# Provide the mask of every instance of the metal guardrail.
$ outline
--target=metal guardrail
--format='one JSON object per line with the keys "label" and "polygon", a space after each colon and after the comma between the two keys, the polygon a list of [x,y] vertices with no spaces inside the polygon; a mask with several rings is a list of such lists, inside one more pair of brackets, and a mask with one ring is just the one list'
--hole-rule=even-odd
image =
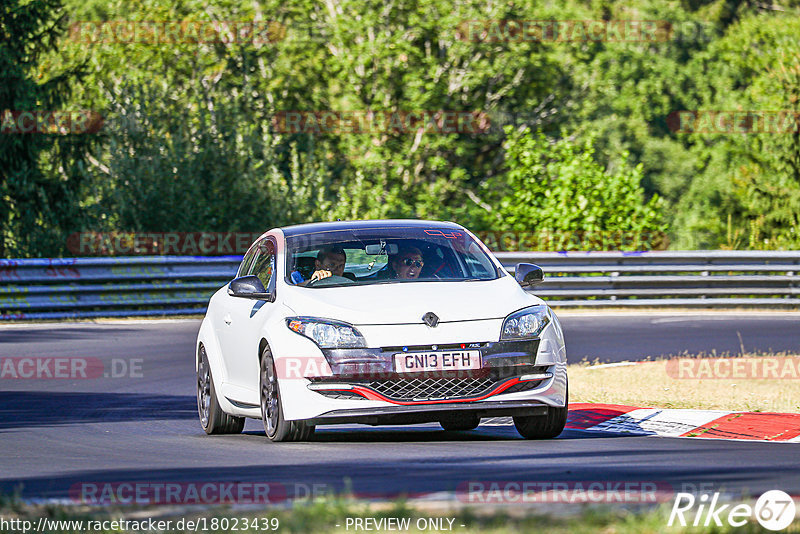
{"label": "metal guardrail", "polygon": [[197,257],[183,256],[143,256],[135,257],[0,260],[0,320],[48,319],[135,316],[179,315],[203,313],[213,292],[234,277],[242,256]]}
{"label": "metal guardrail", "polygon": [[[719,251],[657,252],[502,252],[495,255],[511,272],[518,262],[536,263],[545,270],[545,282],[532,291],[558,307],[598,307],[602,306],[649,307],[677,306],[726,307],[800,307],[800,251],[775,252]],[[138,257],[0,260],[0,320],[46,319],[199,314],[203,312],[212,293],[235,275],[241,256],[199,257],[175,256],[142,256]]]}
{"label": "metal guardrail", "polygon": [[652,307],[678,306],[687,307],[800,307],[800,251],[654,251],[650,252],[598,252],[496,253],[497,258],[507,267],[520,262],[534,262],[545,270],[545,281],[533,291],[554,306],[571,307],[579,306]]}

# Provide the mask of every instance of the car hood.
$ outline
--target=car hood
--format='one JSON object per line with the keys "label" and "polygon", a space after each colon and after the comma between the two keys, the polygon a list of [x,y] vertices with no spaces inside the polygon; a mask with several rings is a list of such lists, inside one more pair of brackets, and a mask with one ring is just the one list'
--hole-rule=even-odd
{"label": "car hood", "polygon": [[540,299],[524,291],[512,277],[505,276],[493,281],[431,282],[396,283],[328,288],[307,288],[288,286],[284,288],[285,299],[280,299],[298,316],[309,316],[341,320],[356,325],[421,324],[423,315],[429,312],[435,313],[441,322],[463,321],[487,319],[502,319],[515,310],[544,302]]}

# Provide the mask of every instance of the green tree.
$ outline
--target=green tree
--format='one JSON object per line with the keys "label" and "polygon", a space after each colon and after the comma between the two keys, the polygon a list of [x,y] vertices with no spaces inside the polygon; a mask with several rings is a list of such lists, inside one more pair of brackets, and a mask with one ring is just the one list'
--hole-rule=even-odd
{"label": "green tree", "polygon": [[[285,30],[273,42],[89,42],[71,33],[59,41],[57,50],[38,55],[36,79],[53,80],[76,64],[86,64],[89,73],[75,82],[66,103],[74,108],[96,109],[109,118],[86,166],[60,162],[71,152],[49,145],[23,147],[36,153],[37,181],[60,191],[14,197],[23,200],[4,203],[8,220],[19,226],[28,213],[37,214],[12,235],[29,243],[26,254],[44,254],[66,228],[97,230],[251,230],[279,224],[334,218],[419,217],[455,219],[477,230],[529,229],[541,214],[522,214],[505,203],[521,183],[514,178],[531,169],[517,150],[526,127],[552,138],[570,131],[575,163],[586,145],[592,147],[591,161],[576,167],[593,179],[627,176],[623,212],[633,216],[626,227],[595,205],[595,183],[569,178],[577,203],[548,204],[547,228],[564,231],[556,219],[569,221],[573,232],[649,232],[668,224],[674,246],[689,248],[727,246],[790,246],[796,225],[798,141],[790,136],[710,136],[675,134],[664,119],[674,110],[693,109],[796,109],[797,0],[776,6],[739,0],[644,0],[635,4],[581,1],[510,3],[371,0],[261,0],[247,4],[230,0],[66,0],[70,22],[105,20],[164,21],[276,21]],[[492,126],[488,131],[440,134],[403,131],[284,133],[270,127],[276,112],[321,110],[394,112],[450,110],[486,113]],[[670,22],[674,30],[664,40],[539,42],[520,39],[472,39],[464,35],[466,22],[501,20],[653,20]],[[19,2],[25,6],[57,6],[54,2]],[[736,227],[748,227],[748,236],[736,238]]]}
{"label": "green tree", "polygon": [[[262,231],[266,228],[305,221],[316,216],[324,201],[322,196],[329,187],[326,170],[313,161],[314,150],[302,153],[290,145],[287,172],[280,171],[282,157],[276,152],[277,140],[269,130],[269,122],[253,121],[257,100],[245,92],[233,97],[213,93],[188,95],[179,103],[164,97],[170,89],[154,85],[123,87],[112,104],[109,125],[104,134],[104,149],[93,162],[87,195],[92,201],[86,205],[99,230],[116,231]],[[291,180],[293,175],[304,180]]]}
{"label": "green tree", "polygon": [[569,45],[554,45],[522,40],[497,41],[470,39],[463,33],[466,20],[492,20],[583,17],[589,12],[577,4],[559,7],[528,4],[490,4],[473,0],[454,4],[446,0],[416,0],[409,2],[388,2],[369,0],[345,0],[327,4],[327,9],[315,10],[313,19],[325,36],[324,40],[310,42],[307,48],[314,57],[321,55],[320,77],[309,85],[306,105],[321,109],[398,112],[439,111],[481,112],[488,115],[494,128],[478,132],[431,133],[382,131],[326,136],[325,143],[346,162],[332,201],[331,217],[415,217],[455,219],[470,224],[481,223],[481,209],[474,199],[483,183],[502,167],[504,134],[501,123],[542,124],[560,121],[560,113],[573,103],[569,76],[561,62]]}
{"label": "green tree", "polygon": [[[730,111],[785,111],[791,121],[783,132],[758,133],[763,121],[747,133],[699,132],[678,136],[692,153],[696,177],[678,202],[676,224],[681,230],[677,245],[689,248],[800,248],[800,125],[796,119],[800,112],[800,19],[792,14],[754,15],[744,17],[729,28],[725,35],[711,44],[708,50],[694,58],[687,68],[698,82],[697,90],[698,109]],[[779,126],[787,126],[784,119]]]}
{"label": "green tree", "polygon": [[641,184],[642,166],[629,167],[626,154],[622,155],[620,164],[615,169],[606,169],[597,161],[592,139],[577,143],[566,137],[556,140],[549,139],[540,132],[531,133],[529,129],[513,132],[508,128],[509,137],[505,144],[507,171],[496,183],[498,197],[496,218],[499,228],[532,234],[536,248],[546,250],[648,249],[657,244],[664,229],[661,199],[654,194],[647,202]]}
{"label": "green tree", "polygon": [[[82,155],[90,139],[84,135],[66,135],[34,133],[8,133],[0,134],[0,257],[57,254],[64,248],[66,235],[80,216],[76,191],[80,185],[77,170],[82,166]],[[10,132],[16,112],[62,112],[62,106],[68,102],[70,83],[82,72],[79,65],[44,74],[40,69],[43,55],[54,49],[64,29],[65,17],[61,0],[4,0],[0,6],[0,119]]]}

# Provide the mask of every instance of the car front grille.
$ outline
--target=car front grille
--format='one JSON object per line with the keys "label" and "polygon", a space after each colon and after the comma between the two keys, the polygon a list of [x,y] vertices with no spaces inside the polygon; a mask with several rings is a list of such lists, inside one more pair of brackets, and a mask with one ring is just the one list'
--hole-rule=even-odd
{"label": "car front grille", "polygon": [[[343,383],[370,389],[393,401],[418,401],[451,400],[479,397],[488,393],[508,380],[524,374],[535,374],[547,372],[548,366],[531,366],[526,368],[515,367],[472,370],[471,371],[418,373],[409,376],[393,373],[389,375],[365,377],[345,376],[320,377],[311,379],[312,383]],[[360,393],[350,390],[315,390],[319,394],[332,399],[366,399]],[[532,390],[542,385],[545,379],[525,381],[504,389],[501,393],[512,393]]]}
{"label": "car front grille", "polygon": [[392,400],[407,401],[450,399],[479,396],[490,391],[496,383],[489,376],[480,378],[405,378],[390,380],[377,380],[363,384],[363,385]]}

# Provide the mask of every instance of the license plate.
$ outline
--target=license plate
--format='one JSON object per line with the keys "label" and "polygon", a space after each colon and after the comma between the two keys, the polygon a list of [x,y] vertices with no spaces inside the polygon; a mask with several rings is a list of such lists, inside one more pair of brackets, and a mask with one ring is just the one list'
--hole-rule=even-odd
{"label": "license plate", "polygon": [[408,353],[399,353],[394,355],[395,363],[395,371],[399,373],[421,372],[428,371],[443,371],[456,370],[481,369],[481,357],[479,351],[442,351],[440,352]]}

